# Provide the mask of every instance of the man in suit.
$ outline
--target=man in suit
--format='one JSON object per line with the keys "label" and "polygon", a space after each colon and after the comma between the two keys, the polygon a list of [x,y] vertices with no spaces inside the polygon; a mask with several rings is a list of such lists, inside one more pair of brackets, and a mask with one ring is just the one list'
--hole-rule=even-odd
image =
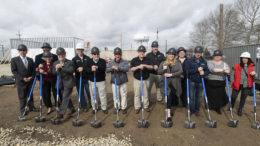
{"label": "man in suit", "polygon": [[58,57],[58,60],[53,63],[53,67],[52,70],[53,74],[61,76],[58,84],[59,84],[59,88],[63,97],[62,103],[57,117],[58,119],[62,119],[68,107],[70,110],[69,116],[70,115],[72,115],[75,111],[75,109],[71,100],[70,97],[72,93],[74,85],[75,85],[75,80],[73,75],[74,71],[74,67],[73,62],[67,59],[66,58],[66,53],[64,48],[60,47],[58,49],[57,47],[56,53]]}
{"label": "man in suit", "polygon": [[[20,44],[18,47],[19,56],[15,57],[11,59],[11,70],[14,76],[15,76],[17,89],[19,101],[20,103],[20,112],[23,113],[25,109],[27,99],[29,95],[31,88],[32,88],[33,80],[35,76],[35,67],[32,58],[26,57],[27,51],[27,46],[23,45],[25,44]],[[33,95],[32,93],[30,101],[28,103],[30,112],[31,111],[38,112],[39,110],[35,108],[33,100]]]}

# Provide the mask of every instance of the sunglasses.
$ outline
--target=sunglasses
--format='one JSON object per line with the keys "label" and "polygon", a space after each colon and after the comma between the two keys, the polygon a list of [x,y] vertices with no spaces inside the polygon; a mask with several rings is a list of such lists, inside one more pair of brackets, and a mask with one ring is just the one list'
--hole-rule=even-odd
{"label": "sunglasses", "polygon": [[94,55],[100,55],[98,54],[94,53],[96,54],[91,54]]}

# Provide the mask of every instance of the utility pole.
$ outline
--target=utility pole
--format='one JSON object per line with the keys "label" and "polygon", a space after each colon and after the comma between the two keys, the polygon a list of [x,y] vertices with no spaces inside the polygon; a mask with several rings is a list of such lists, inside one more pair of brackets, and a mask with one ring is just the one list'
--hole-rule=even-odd
{"label": "utility pole", "polygon": [[157,42],[158,40],[158,34],[159,32],[157,27],[157,29]]}
{"label": "utility pole", "polygon": [[219,37],[218,42],[219,50],[223,50],[223,4],[220,4],[220,9],[219,24]]}
{"label": "utility pole", "polygon": [[121,32],[120,39],[120,47],[122,50],[122,34]]}
{"label": "utility pole", "polygon": [[167,54],[167,39],[166,41],[166,45],[165,50],[165,54]]}
{"label": "utility pole", "polygon": [[21,36],[22,36],[20,32],[20,31],[17,32],[19,33],[15,35],[17,35],[19,40],[21,40]]}

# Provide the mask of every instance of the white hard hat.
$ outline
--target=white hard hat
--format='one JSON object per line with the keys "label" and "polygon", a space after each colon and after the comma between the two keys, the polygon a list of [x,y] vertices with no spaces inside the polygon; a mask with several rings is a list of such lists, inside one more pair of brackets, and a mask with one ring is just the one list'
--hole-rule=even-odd
{"label": "white hard hat", "polygon": [[84,47],[83,43],[77,43],[76,48],[77,49],[84,49]]}
{"label": "white hard hat", "polygon": [[243,52],[240,57],[247,58],[251,58],[251,56],[249,52]]}

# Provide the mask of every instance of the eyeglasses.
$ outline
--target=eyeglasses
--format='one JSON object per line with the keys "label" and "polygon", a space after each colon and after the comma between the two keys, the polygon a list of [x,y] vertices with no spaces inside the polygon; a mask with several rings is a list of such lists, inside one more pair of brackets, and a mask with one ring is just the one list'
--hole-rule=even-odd
{"label": "eyeglasses", "polygon": [[94,53],[96,54],[91,54],[94,55],[100,55],[98,54]]}

